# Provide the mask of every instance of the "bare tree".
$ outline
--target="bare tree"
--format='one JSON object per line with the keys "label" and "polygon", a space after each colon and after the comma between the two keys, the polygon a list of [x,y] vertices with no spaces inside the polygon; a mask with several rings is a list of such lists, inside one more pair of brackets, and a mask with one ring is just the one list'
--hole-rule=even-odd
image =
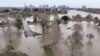
{"label": "bare tree", "polygon": [[45,13],[41,13],[43,14],[39,14],[39,18],[41,19],[41,24],[43,32],[44,33],[46,27],[47,27],[49,16]]}
{"label": "bare tree", "polygon": [[91,23],[89,22],[93,20],[91,19],[93,19],[91,14],[88,14],[85,18],[87,22]]}
{"label": "bare tree", "polygon": [[[43,28],[44,28],[43,31],[43,36],[41,38],[41,40],[40,40],[43,45],[43,46],[45,50],[49,50],[50,52],[51,54],[49,55],[53,55],[52,52],[53,52],[52,49],[52,48],[56,47],[54,46],[57,42],[58,44],[58,42],[60,39],[60,30],[59,25],[56,19],[56,18],[55,16],[55,20],[51,22],[48,21],[44,21],[43,19],[43,23],[46,22],[46,23],[42,25],[44,25]],[[50,23],[52,24],[49,24]],[[51,50],[51,51],[50,51],[50,50]]]}
{"label": "bare tree", "polygon": [[13,33],[11,27],[11,23],[12,22],[8,21],[8,27],[6,33],[7,31],[8,43],[11,44],[12,44],[12,39]]}
{"label": "bare tree", "polygon": [[95,24],[98,23],[98,17],[95,17],[93,21],[94,21]]}
{"label": "bare tree", "polygon": [[79,14],[78,13],[75,17],[74,15],[72,20],[75,21],[79,22],[83,21],[83,19],[81,15]]}
{"label": "bare tree", "polygon": [[71,52],[71,56],[81,56],[82,54],[81,49],[83,45],[82,43],[83,37],[79,32],[80,31],[77,31],[73,32],[73,34],[67,38],[67,44],[70,49]]}
{"label": "bare tree", "polygon": [[95,36],[91,33],[89,34],[87,34],[87,38],[89,39],[89,43],[94,37]]}
{"label": "bare tree", "polygon": [[82,25],[80,24],[74,24],[74,26],[73,26],[75,31],[82,31]]}
{"label": "bare tree", "polygon": [[[59,25],[56,19],[55,17],[55,20],[51,22],[50,21],[51,25],[50,26],[48,20],[47,23],[46,22],[45,27],[42,28],[44,28],[43,31],[44,31],[43,36],[43,41],[44,43],[49,43],[50,44],[51,43],[52,44],[56,42],[57,42],[60,37],[60,30]],[[47,42],[45,42],[45,41],[46,41]]]}

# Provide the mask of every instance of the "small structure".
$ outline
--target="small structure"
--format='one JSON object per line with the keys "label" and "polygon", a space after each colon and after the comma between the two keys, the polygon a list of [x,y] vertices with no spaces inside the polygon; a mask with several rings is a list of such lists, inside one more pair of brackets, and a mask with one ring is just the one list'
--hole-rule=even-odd
{"label": "small structure", "polygon": [[86,9],[86,6],[82,6],[82,9]]}

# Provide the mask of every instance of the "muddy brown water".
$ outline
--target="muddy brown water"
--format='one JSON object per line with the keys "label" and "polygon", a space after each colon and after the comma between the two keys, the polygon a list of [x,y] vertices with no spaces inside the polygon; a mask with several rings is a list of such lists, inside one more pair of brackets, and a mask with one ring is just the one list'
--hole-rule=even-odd
{"label": "muddy brown water", "polygon": [[[57,43],[55,49],[59,50],[54,53],[60,54],[60,56],[67,56],[65,55],[70,56],[70,54],[69,50],[65,45],[63,42],[66,40],[67,36],[71,35],[73,32],[73,25],[76,24],[81,24],[81,25],[83,29],[82,32],[83,30],[83,38],[84,38],[82,43],[85,45],[82,47],[82,50],[83,56],[100,56],[100,49],[99,51],[100,47],[100,43],[99,45],[100,41],[100,29],[95,25],[91,22],[90,24],[86,22],[83,22],[79,23],[70,21],[68,24],[60,24],[60,26],[61,34],[62,38],[58,44]],[[13,44],[17,44],[15,46],[16,49],[25,53],[29,55],[30,56],[44,56],[45,53],[44,52],[43,47],[42,49],[41,44],[38,37],[39,37],[41,36],[34,37],[30,37],[26,38],[23,33],[23,30],[22,32],[22,36],[21,34],[20,38],[17,39],[17,37],[13,36],[15,38],[12,38],[12,39],[17,41],[13,41]],[[1,31],[0,36],[0,50],[3,50],[4,47],[7,43],[6,39],[8,39],[3,37],[2,28],[0,28],[1,29],[0,33]],[[30,26],[33,32],[34,31],[39,33],[43,33],[42,32],[41,28],[42,29],[40,25],[41,24],[38,24],[34,25],[30,25]],[[90,46],[88,43],[88,38],[86,36],[87,34],[91,33],[94,35],[94,39],[92,39],[92,43]],[[66,29],[70,27],[72,29]],[[17,45],[19,46],[16,46]]]}
{"label": "muddy brown water", "polygon": [[[76,24],[80,24],[82,27],[82,32],[81,34],[83,35],[83,39],[82,41],[83,45],[82,49],[81,53],[82,51],[82,56],[100,56],[100,49],[99,51],[100,47],[100,43],[99,45],[100,41],[100,28],[98,27],[92,22],[89,24],[88,22],[84,22],[86,21],[79,23],[81,22],[75,22],[69,21],[68,24],[61,24],[59,25],[61,32],[61,38],[63,39],[59,40],[59,44],[58,42],[53,49],[57,55],[55,56],[70,56],[71,54],[69,48],[68,50],[68,46],[67,48],[64,43],[68,36],[72,34],[74,32],[73,25]],[[39,42],[39,38],[42,36],[32,37],[28,37],[28,38],[24,36],[23,30],[19,33],[21,34],[16,34],[18,33],[16,29],[13,27],[12,26],[13,31],[11,32],[13,33],[12,36],[14,37],[10,38],[13,40],[13,44],[12,42],[13,45],[16,49],[17,50],[25,53],[30,56],[45,56],[44,49],[40,46],[42,46],[40,40]],[[2,51],[8,43],[9,38],[6,36],[8,34],[4,32],[2,27],[0,27],[0,51]],[[33,24],[35,25],[30,25],[31,30],[38,33],[42,33],[42,28],[40,24]],[[89,45],[88,41],[89,41],[87,37],[85,36],[90,33],[91,33],[95,36],[94,37]],[[76,15],[75,12],[71,11],[70,12]],[[4,28],[6,32],[6,29],[7,27]],[[68,29],[69,28],[71,29]]]}

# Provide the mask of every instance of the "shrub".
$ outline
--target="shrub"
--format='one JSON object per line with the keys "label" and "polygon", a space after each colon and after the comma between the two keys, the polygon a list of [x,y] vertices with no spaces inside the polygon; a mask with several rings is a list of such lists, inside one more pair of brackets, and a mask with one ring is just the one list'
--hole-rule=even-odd
{"label": "shrub", "polygon": [[22,21],[20,19],[16,19],[15,26],[17,29],[22,29]]}
{"label": "shrub", "polygon": [[93,19],[91,14],[88,14],[85,18],[86,21],[89,22],[93,20],[91,19]]}
{"label": "shrub", "polygon": [[93,23],[98,23],[99,19],[98,21],[98,17],[95,17],[93,21],[95,22]]}
{"label": "shrub", "polygon": [[79,14],[78,13],[75,17],[74,15],[72,20],[75,21],[79,22],[83,21],[83,19],[81,15]]}
{"label": "shrub", "polygon": [[62,16],[61,20],[63,20],[65,24],[66,23],[69,22],[67,21],[71,19],[67,16]]}
{"label": "shrub", "polygon": [[7,45],[6,48],[6,50],[14,50],[14,47],[11,45]]}

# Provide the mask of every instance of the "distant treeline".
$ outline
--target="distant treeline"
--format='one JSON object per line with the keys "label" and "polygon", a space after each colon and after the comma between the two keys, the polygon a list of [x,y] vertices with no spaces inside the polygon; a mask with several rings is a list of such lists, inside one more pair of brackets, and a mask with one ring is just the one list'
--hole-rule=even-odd
{"label": "distant treeline", "polygon": [[75,9],[78,10],[88,12],[98,14],[100,14],[100,9],[98,8],[88,8],[82,9],[84,8],[78,8],[80,9]]}

